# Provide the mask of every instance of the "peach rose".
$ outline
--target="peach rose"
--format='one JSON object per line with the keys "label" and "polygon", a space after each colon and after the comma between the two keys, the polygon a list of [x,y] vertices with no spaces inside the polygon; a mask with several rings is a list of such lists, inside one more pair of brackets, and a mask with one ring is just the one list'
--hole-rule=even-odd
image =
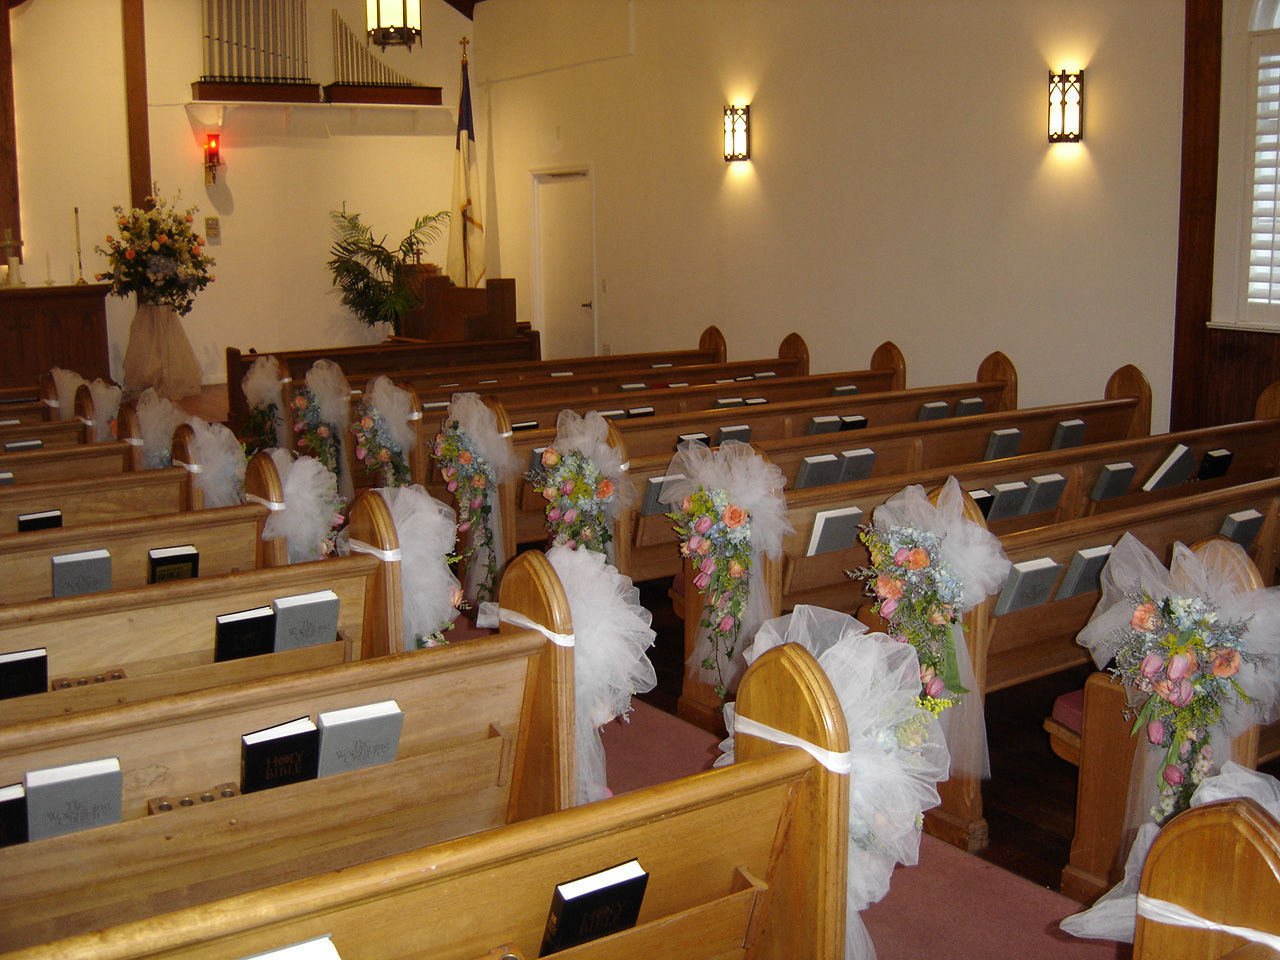
{"label": "peach rose", "polygon": [[464,465],[470,465],[473,461],[473,454],[468,450],[464,449],[459,452],[458,458],[458,462]]}
{"label": "peach rose", "polygon": [[737,505],[729,504],[722,513],[721,518],[727,528],[732,529],[739,527],[747,521],[748,517],[747,512]]}
{"label": "peach rose", "polygon": [[1154,629],[1157,616],[1155,604],[1147,601],[1136,608],[1131,618],[1130,624],[1134,629],[1148,633]]}
{"label": "peach rose", "polygon": [[929,566],[929,557],[927,551],[919,547],[910,549],[904,565],[908,570],[918,570]]}
{"label": "peach rose", "polygon": [[729,576],[734,579],[740,579],[745,573],[745,569],[741,563],[735,559],[731,559],[729,563],[728,570]]}
{"label": "peach rose", "polygon": [[541,453],[541,462],[543,466],[548,468],[555,467],[560,461],[560,457],[558,453],[554,448],[548,447]]}
{"label": "peach rose", "polygon": [[603,478],[598,484],[596,490],[596,498],[602,500],[607,499],[613,495],[615,488],[613,482],[607,478]]}
{"label": "peach rose", "polygon": [[878,575],[873,588],[877,596],[883,599],[897,599],[902,597],[904,592],[903,584],[899,581],[884,574]]}
{"label": "peach rose", "polygon": [[1212,669],[1214,676],[1223,678],[1232,676],[1238,672],[1241,664],[1241,656],[1238,650],[1227,648],[1222,648],[1217,651],[1213,660]]}

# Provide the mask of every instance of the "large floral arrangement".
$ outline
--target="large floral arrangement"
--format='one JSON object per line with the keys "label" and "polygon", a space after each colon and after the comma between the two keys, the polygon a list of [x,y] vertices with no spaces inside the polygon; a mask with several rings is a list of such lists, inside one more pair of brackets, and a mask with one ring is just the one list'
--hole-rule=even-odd
{"label": "large floral arrangement", "polygon": [[1136,711],[1132,733],[1142,731],[1153,746],[1167,748],[1160,772],[1160,800],[1149,812],[1159,824],[1188,807],[1196,786],[1215,769],[1208,732],[1223,719],[1224,705],[1230,701],[1251,702],[1236,679],[1243,661],[1253,658],[1244,650],[1245,620],[1221,620],[1213,604],[1199,597],[1166,596],[1159,599],[1140,589],[1128,595],[1134,609],[1128,625],[1120,629],[1113,673],[1147,697]]}
{"label": "large floral arrangement", "polygon": [[381,474],[382,485],[387,487],[402,486],[410,482],[410,469],[405,452],[392,436],[380,411],[369,402],[362,400],[357,410],[358,418],[350,428],[356,442],[355,458],[368,472]]}
{"label": "large floral arrangement", "polygon": [[247,458],[251,457],[258,451],[273,448],[276,444],[275,422],[278,415],[278,405],[274,403],[267,403],[251,407],[248,413],[242,433],[240,438]]}
{"label": "large floral arrangement", "polygon": [[319,399],[311,390],[304,387],[295,394],[293,401],[295,413],[294,431],[297,435],[296,445],[302,453],[312,456],[334,475],[338,476],[341,445],[336,428],[322,419]]}
{"label": "large floral arrangement", "polygon": [[458,516],[457,532],[462,536],[470,535],[470,548],[458,556],[460,560],[473,559],[477,556],[484,556],[485,570],[479,581],[476,602],[480,603],[492,598],[496,587],[497,567],[493,533],[490,522],[492,511],[490,496],[496,485],[492,467],[476,451],[471,440],[455,419],[450,419],[436,438],[433,453],[448,491],[456,497]]}
{"label": "large floral arrangement", "polygon": [[941,559],[941,540],[937,535],[904,524],[881,529],[864,526],[859,536],[870,552],[871,566],[849,574],[866,582],[874,601],[873,608],[887,623],[889,635],[916,648],[921,673],[920,706],[936,714],[958,702],[960,696],[968,692],[961,683],[953,629],[964,594],[963,584]]}
{"label": "large floral arrangement", "polygon": [[618,499],[613,480],[602,475],[596,464],[579,450],[571,449],[561,453],[553,447],[547,447],[541,454],[541,470],[530,472],[529,477],[536,490],[547,502],[545,512],[554,545],[581,546],[604,553],[612,538],[609,508]]}
{"label": "large floral arrangement", "polygon": [[104,246],[95,246],[95,251],[108,257],[109,271],[96,274],[96,280],[110,280],[112,294],[123,297],[131,293],[136,294],[139,302],[170,306],[181,316],[190,312],[196,294],[215,278],[209,271],[216,261],[203,252],[205,240],[194,231],[195,207],[179,212],[170,201],[154,196],[146,198],[146,209],[135,208],[127,212],[120,206],[114,207],[119,236],[107,235]]}
{"label": "large floral arrangement", "polygon": [[750,518],[746,510],[730,501],[728,494],[721,489],[700,488],[682,499],[679,509],[668,514],[681,543],[681,554],[692,561],[695,572],[692,586],[707,595],[701,626],[707,630],[712,653],[701,663],[704,669],[716,671],[719,681],[715,686],[716,694],[722,698],[726,695],[724,668],[733,659],[738,642],[743,615],[749,598],[749,577],[751,565]]}

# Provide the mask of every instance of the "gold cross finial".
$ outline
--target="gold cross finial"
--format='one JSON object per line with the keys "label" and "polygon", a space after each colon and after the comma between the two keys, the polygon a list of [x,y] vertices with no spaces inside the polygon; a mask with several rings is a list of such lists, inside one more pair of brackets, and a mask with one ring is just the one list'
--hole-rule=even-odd
{"label": "gold cross finial", "polygon": [[467,47],[471,41],[465,36],[460,39],[460,43],[462,50],[462,63],[466,64],[468,62],[467,53]]}

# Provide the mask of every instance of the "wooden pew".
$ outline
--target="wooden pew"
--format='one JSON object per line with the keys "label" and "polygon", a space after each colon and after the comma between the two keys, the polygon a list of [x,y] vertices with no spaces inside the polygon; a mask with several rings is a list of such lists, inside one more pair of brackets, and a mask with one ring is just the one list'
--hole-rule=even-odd
{"label": "wooden pew", "polygon": [[56,508],[62,512],[64,527],[158,516],[192,509],[189,474],[179,466],[160,470],[139,471],[98,477],[53,480],[46,483],[0,486],[0,531],[16,532],[18,515]]}
{"label": "wooden pew", "polygon": [[[43,483],[71,478],[95,477],[142,469],[140,430],[135,411],[130,403],[123,403],[119,411],[117,428],[118,440],[113,442],[85,443],[51,449],[16,452],[0,452],[0,471],[12,473],[14,484]],[[88,402],[88,390],[77,393],[77,404]]]}
{"label": "wooden pew", "polygon": [[[523,960],[537,955],[554,884],[636,857],[650,875],[637,927],[556,955],[577,960],[659,956],[673,960],[709,960],[713,958],[838,960],[843,954],[849,787],[847,778],[828,772],[802,750],[739,735],[735,765],[318,876],[6,954],[12,960],[50,957],[107,959],[176,957],[229,960],[329,933],[344,960],[426,955],[436,960],[470,960],[507,955]],[[836,752],[849,749],[843,714],[826,678],[808,654],[792,644],[767,652],[745,675],[738,700],[740,713]]]}
{"label": "wooden pew", "polygon": [[[521,337],[514,340],[460,342],[438,341],[391,342],[364,346],[266,353],[276,357],[292,379],[300,382],[317,359],[328,359],[337,363],[349,378],[364,375],[395,374],[400,370],[420,370],[474,366],[494,371],[494,375],[511,375],[522,369],[528,375],[543,375],[555,370],[595,371],[661,364],[716,363],[725,361],[726,347],[723,334],[712,325],[704,330],[697,349],[541,361],[536,350],[536,340]],[[226,353],[229,415],[228,422],[235,428],[241,427],[248,411],[240,384],[245,373],[259,355],[228,347]]]}
{"label": "wooden pew", "polygon": [[15,445],[30,444],[35,449],[46,449],[66,447],[86,442],[92,442],[92,436],[88,427],[80,420],[57,420],[39,423],[0,424],[0,450],[15,452],[23,448]]}
{"label": "wooden pew", "polygon": [[[573,654],[534,631],[507,627],[502,633],[457,644],[194,692],[0,729],[0,780],[10,782],[27,770],[115,755],[125,772],[121,823],[0,849],[0,949],[32,945],[367,861],[567,808],[573,796]],[[240,735],[289,719],[395,698],[405,717],[394,761],[332,777],[214,801],[222,784],[240,780]],[[513,563],[501,590],[503,605],[559,632],[573,632],[565,596],[546,557],[530,551]],[[176,809],[148,815],[149,802],[162,796]]]}
{"label": "wooden pew", "polygon": [[[1061,890],[1066,895],[1088,903],[1122,878],[1121,846],[1132,762],[1140,737],[1131,735],[1132,719],[1126,717],[1128,698],[1124,686],[1107,673],[1097,672],[1088,677],[1083,693],[1082,724],[1075,730],[1052,716],[1044,721],[1054,752],[1079,766],[1075,822],[1069,860],[1062,873]],[[1280,755],[1280,723],[1251,728],[1234,741],[1232,759],[1251,769]],[[1248,561],[1237,572],[1240,590],[1259,589],[1264,582],[1257,568]],[[1213,538],[1195,545],[1196,552],[1218,550],[1225,544],[1223,538]]]}
{"label": "wooden pew", "polygon": [[[1074,641],[1098,602],[1097,588],[1056,600],[1065,572],[1077,550],[1115,543],[1128,531],[1167,563],[1174,542],[1192,543],[1218,534],[1227,515],[1246,509],[1258,510],[1264,519],[1249,551],[1259,569],[1274,569],[1280,508],[1280,480],[1274,478],[1013,533],[1000,539],[1012,564],[1049,558],[1061,565],[1048,587],[1049,601],[997,615],[998,597],[987,598],[964,617],[965,633],[979,689],[986,693],[1088,662],[1088,653]],[[959,777],[939,785],[943,804],[926,815],[926,828],[934,835],[962,848],[978,849],[986,843],[986,824],[981,815],[981,797],[977,782]]]}
{"label": "wooden pew", "polygon": [[[1140,895],[1175,904],[1208,921],[1280,935],[1280,823],[1252,799],[1239,798],[1207,804],[1188,810],[1168,823],[1156,838],[1146,860],[1139,889]],[[1135,933],[1134,960],[1259,960],[1277,955],[1273,952],[1228,933],[1160,923],[1138,915]]]}
{"label": "wooden pew", "polygon": [[[816,511],[869,499],[874,506],[909,482],[937,486],[959,463],[981,462],[994,431],[1011,428],[1021,430],[1023,451],[1048,451],[1059,422],[1078,419],[1085,423],[1085,442],[1091,443],[1147,435],[1149,420],[1142,411],[1149,409],[1149,389],[1137,371],[1118,371],[1108,383],[1107,397],[1100,401],[1047,406],[920,423],[910,422],[856,431],[759,442],[753,439],[753,446],[781,468],[793,487],[804,456],[868,449],[875,454],[870,480],[787,491],[800,511],[791,520],[798,533],[788,540],[788,554],[802,557]],[[662,513],[643,515],[640,505],[628,518],[631,541],[630,567],[623,571],[638,581],[674,575],[680,567],[671,526]],[[628,442],[630,476],[642,495],[648,479],[666,474],[670,461],[670,448],[660,454],[638,455]],[[520,492],[519,535],[537,528],[525,515],[539,507],[529,488]],[[1076,456],[1072,450],[1062,450],[1055,470]],[[829,604],[839,599],[813,596],[802,601]],[[1026,455],[997,462],[1027,461]],[[1120,395],[1119,390],[1133,390],[1131,395]],[[629,431],[623,435],[629,440],[636,436]],[[1024,472],[1019,481],[1035,473]]]}

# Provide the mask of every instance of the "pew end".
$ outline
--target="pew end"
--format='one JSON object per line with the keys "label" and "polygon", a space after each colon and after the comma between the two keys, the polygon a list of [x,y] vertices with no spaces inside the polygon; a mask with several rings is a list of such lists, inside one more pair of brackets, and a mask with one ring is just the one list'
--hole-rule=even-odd
{"label": "pew end", "polygon": [[1003,411],[1011,411],[1018,407],[1018,379],[1015,366],[1005,353],[997,350],[986,356],[978,366],[976,381],[998,381],[1006,384],[996,409]]}
{"label": "pew end", "polygon": [[1149,382],[1139,368],[1130,363],[1117,369],[1107,381],[1104,393],[1105,399],[1136,398],[1138,402],[1132,416],[1129,437],[1149,436],[1151,429],[1152,394]]}
{"label": "pew end", "polygon": [[872,369],[889,369],[895,372],[889,390],[901,390],[906,388],[906,364],[904,355],[896,343],[890,340],[882,343],[873,352],[870,359],[870,365]]}
{"label": "pew end", "polygon": [[807,376],[810,371],[810,355],[807,345],[802,336],[793,331],[786,336],[778,346],[778,358],[795,358],[798,362],[796,376]]}
{"label": "pew end", "polygon": [[[1214,923],[1280,934],[1280,823],[1252,799],[1238,798],[1203,805],[1182,813],[1163,828],[1154,841],[1142,873],[1140,895],[1170,902]],[[1135,929],[1134,960],[1208,960],[1214,958],[1258,956],[1255,946],[1246,947],[1246,940],[1225,932],[1163,924],[1139,915]]]}
{"label": "pew end", "polygon": [[1280,380],[1271,384],[1262,391],[1256,401],[1254,415],[1256,419],[1268,419],[1280,416]]}
{"label": "pew end", "polygon": [[87,384],[82,384],[77,388],[74,398],[74,418],[83,426],[82,443],[92,443],[96,441],[96,412],[92,394]]}
{"label": "pew end", "polygon": [[704,351],[712,351],[714,355],[713,363],[724,363],[727,358],[727,345],[724,333],[714,324],[704,329],[699,338],[698,349]]}
{"label": "pew end", "polygon": [[139,471],[143,469],[143,447],[142,432],[135,405],[131,400],[122,400],[118,415],[117,438],[128,446],[125,470],[130,471]]}
{"label": "pew end", "polygon": [[376,614],[366,617],[361,644],[361,658],[365,659],[404,651],[401,561],[390,557],[398,557],[400,544],[395,525],[385,501],[371,489],[357,498],[350,511],[348,529],[351,540],[368,545],[382,554],[378,571],[367,583],[366,608]]}

